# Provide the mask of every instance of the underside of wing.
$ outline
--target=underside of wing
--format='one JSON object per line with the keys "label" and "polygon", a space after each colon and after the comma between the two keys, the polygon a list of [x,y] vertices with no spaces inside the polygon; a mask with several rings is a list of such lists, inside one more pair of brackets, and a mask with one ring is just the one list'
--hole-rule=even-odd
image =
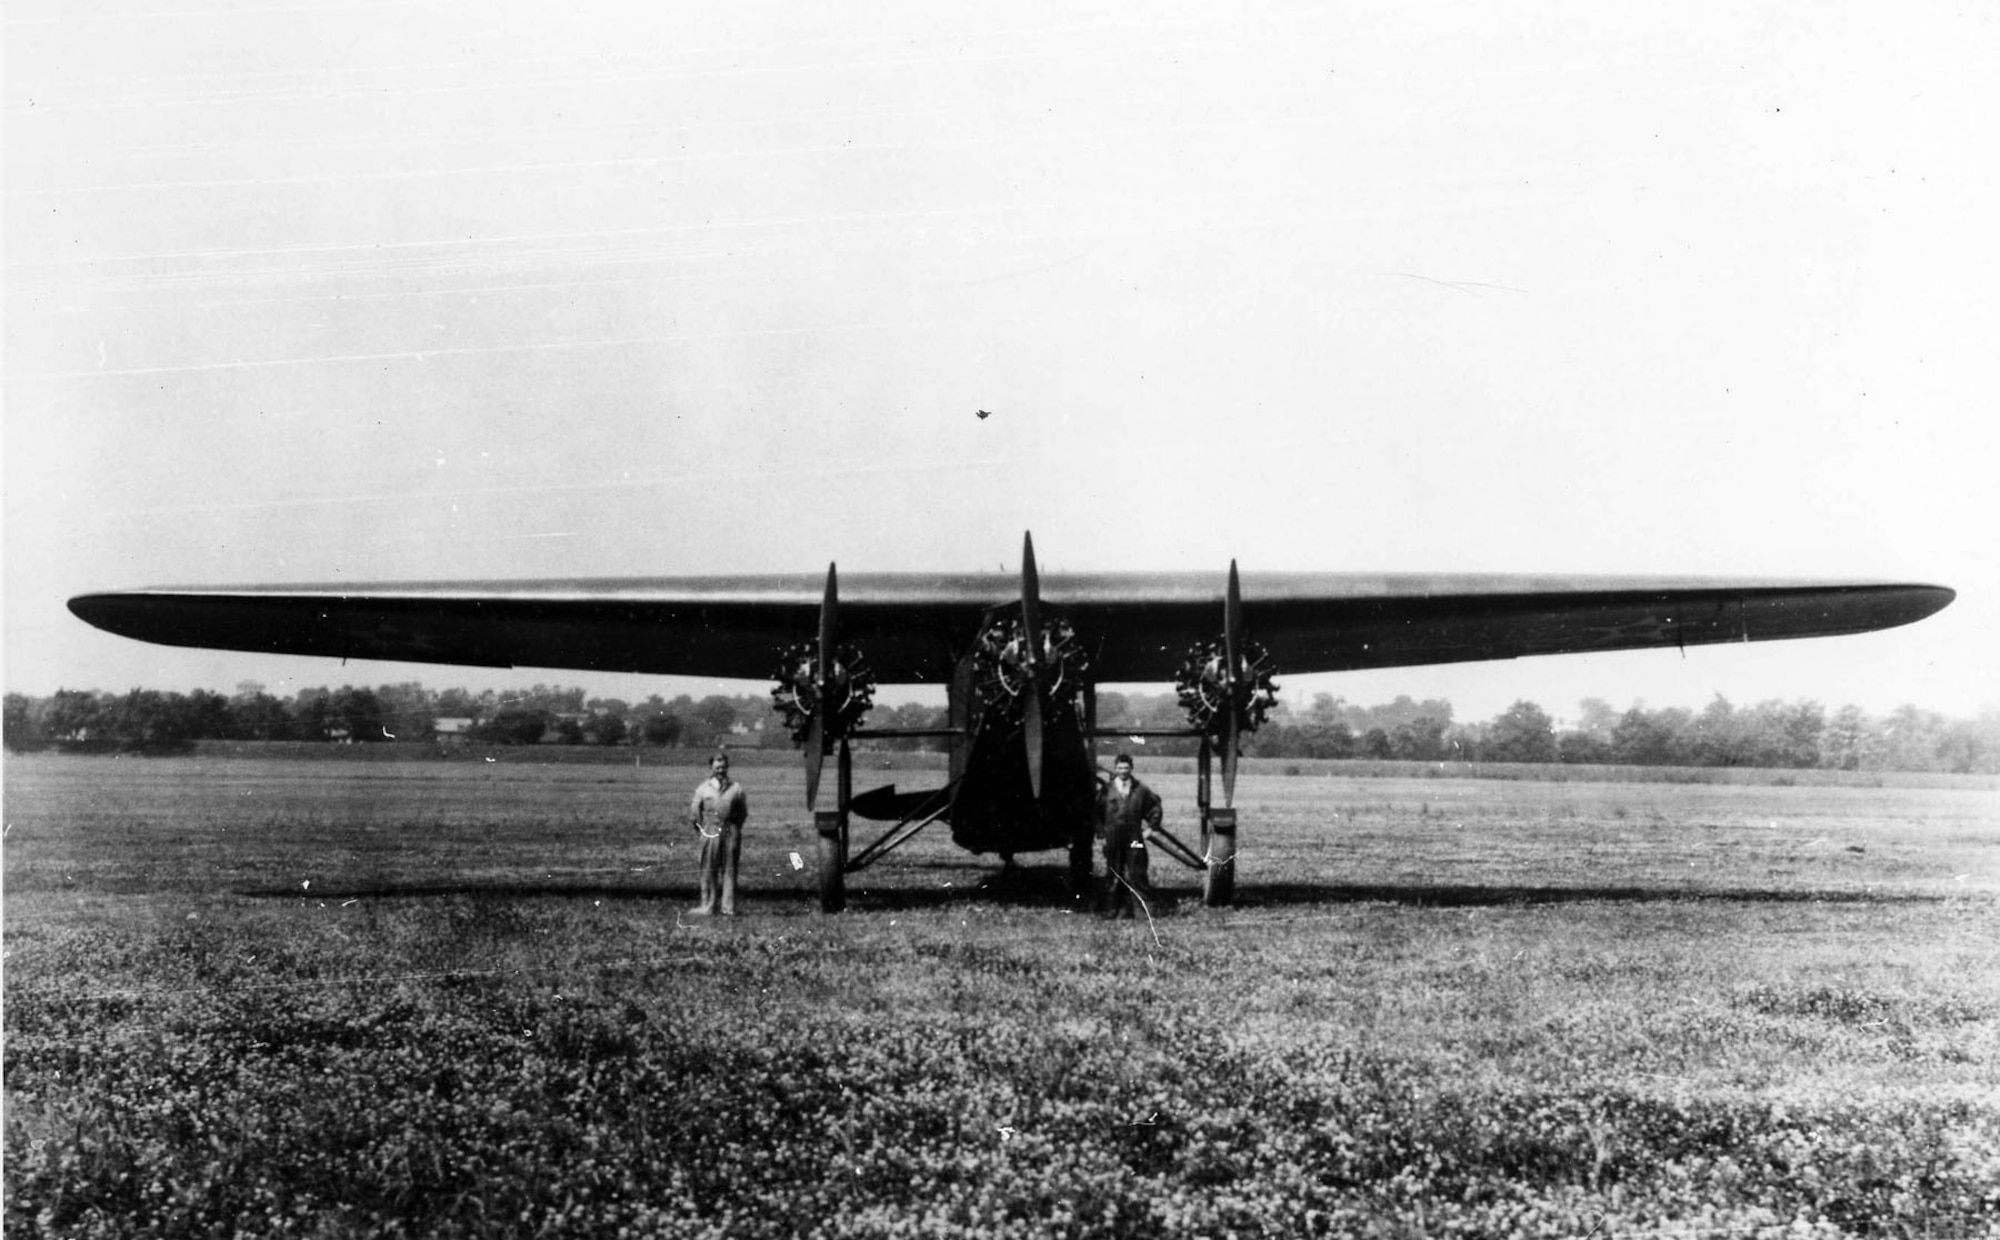
{"label": "underside of wing", "polygon": [[[100,629],[154,643],[288,655],[753,679],[769,679],[784,647],[814,637],[822,592],[818,579],[790,576],[418,585],[175,588],[87,595],[70,600],[71,611]],[[1921,584],[1740,580],[1318,574],[1243,575],[1244,631],[1267,649],[1279,673],[1301,673],[1859,633],[1914,622],[1950,603],[1952,590]],[[1125,573],[1042,577],[1040,594],[1050,613],[1066,617],[1089,652],[1093,677],[1109,684],[1171,681],[1193,642],[1213,638],[1222,624],[1222,581],[1205,575]],[[1018,580],[1000,576],[862,575],[842,578],[840,639],[859,648],[882,683],[943,683],[993,610],[1018,599]]]}
{"label": "underside of wing", "polygon": [[1265,644],[1277,668],[1294,672],[1344,671],[1573,653],[1603,652],[1855,634],[1915,622],[1942,608],[1955,596],[1947,588],[1903,584],[1662,584],[1589,582],[1573,588],[1467,589],[1334,600],[1272,600],[1250,615],[1249,632]]}

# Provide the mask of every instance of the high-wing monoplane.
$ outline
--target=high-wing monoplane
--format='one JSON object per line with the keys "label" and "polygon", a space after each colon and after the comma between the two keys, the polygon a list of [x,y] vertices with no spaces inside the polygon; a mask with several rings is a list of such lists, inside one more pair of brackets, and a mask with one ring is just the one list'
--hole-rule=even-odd
{"label": "high-wing monoplane", "polygon": [[[1202,874],[1205,903],[1231,901],[1239,834],[1233,799],[1241,744],[1275,702],[1275,676],[1545,655],[1853,634],[1911,623],[1946,607],[1955,593],[1936,585],[1846,581],[1315,573],[1250,574],[1128,573],[1039,575],[1031,539],[1025,539],[1020,574],[922,575],[764,576],[364,585],[176,587],[77,596],[68,605],[81,619],[110,632],[161,644],[292,655],[774,680],[773,698],[805,755],[808,806],[815,810],[822,908],[842,908],[846,879],[934,822],[948,823],[956,844],[979,854],[1065,849],[1079,883],[1090,874],[1097,764],[1096,685],[1173,681],[1189,725],[1173,734],[1199,739],[1198,843],[1166,839],[1166,848]],[[911,733],[867,729],[866,716],[877,684],[944,684],[948,695],[949,781],[936,791],[854,793],[851,750],[855,740]],[[851,851],[848,826],[855,815],[894,824],[871,845]],[[837,781],[829,808],[821,808],[822,772],[832,757]]]}

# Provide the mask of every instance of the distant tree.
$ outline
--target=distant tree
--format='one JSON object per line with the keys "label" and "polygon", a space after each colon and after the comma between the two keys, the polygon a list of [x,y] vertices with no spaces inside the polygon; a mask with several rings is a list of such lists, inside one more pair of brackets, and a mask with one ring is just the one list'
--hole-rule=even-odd
{"label": "distant tree", "polygon": [[23,694],[9,692],[5,695],[4,746],[10,752],[26,752],[42,748],[48,743],[41,725],[39,702]]}
{"label": "distant tree", "polygon": [[1942,769],[1956,773],[2000,773],[2000,711],[1988,710],[1974,720],[1955,720],[1948,723],[1940,740],[1939,757]]}
{"label": "distant tree", "polygon": [[1354,757],[1359,750],[1359,743],[1353,731],[1345,722],[1335,720],[1325,723],[1304,721],[1268,725],[1253,736],[1248,752],[1260,757],[1303,757],[1323,759],[1342,759]]}
{"label": "distant tree", "polygon": [[1614,761],[1624,764],[1651,765],[1666,765],[1675,761],[1678,735],[1662,718],[1645,710],[1642,704],[1635,704],[1620,719],[1613,733],[1612,750]]}
{"label": "distant tree", "polygon": [[1351,729],[1352,725],[1346,722],[1346,705],[1343,699],[1327,693],[1315,694],[1302,722],[1309,726],[1329,727],[1335,724],[1344,724]]}
{"label": "distant tree", "polygon": [[[616,712],[605,710],[593,714],[581,724],[582,733],[593,744],[605,746],[621,744],[626,740],[629,730],[622,709]],[[625,704],[621,702],[617,704],[622,708]]]}
{"label": "distant tree", "polygon": [[350,740],[357,742],[373,742],[389,739],[384,726],[384,712],[380,698],[373,689],[343,686],[331,694],[327,706],[328,719],[331,727],[345,730]]}
{"label": "distant tree", "polygon": [[1522,700],[1516,702],[1491,723],[1483,755],[1488,761],[1531,763],[1546,763],[1556,761],[1557,751],[1552,721],[1549,715],[1533,702]]}
{"label": "distant tree", "polygon": [[550,718],[546,711],[534,707],[514,704],[499,708],[491,717],[474,725],[472,733],[476,739],[503,744],[525,745],[538,743],[549,728]]}
{"label": "distant tree", "polygon": [[1707,766],[1736,766],[1751,765],[1737,722],[1735,709],[1719,692],[1692,721],[1683,738],[1682,760],[1692,765]]}
{"label": "distant tree", "polygon": [[109,704],[104,713],[105,730],[120,748],[147,753],[177,752],[189,748],[195,738],[195,722],[186,695],[143,689],[134,689]]}
{"label": "distant tree", "polygon": [[709,695],[696,704],[692,712],[693,720],[705,726],[714,735],[726,734],[738,721],[738,708],[734,699],[721,695]]}
{"label": "distant tree", "polygon": [[1762,767],[1803,769],[1817,766],[1826,725],[1825,711],[1819,702],[1807,700],[1789,703],[1771,699],[1739,713],[1739,734],[1742,738],[1744,755],[1754,764]]}
{"label": "distant tree", "polygon": [[1849,704],[1839,708],[1822,733],[1820,765],[1828,769],[1855,770],[1862,768],[1872,746],[1873,736],[1870,722],[1860,707]]}
{"label": "distant tree", "polygon": [[1346,712],[1348,723],[1358,729],[1380,728],[1393,737],[1397,728],[1426,718],[1435,719],[1441,725],[1448,726],[1452,721],[1452,708],[1449,702],[1442,699],[1432,699],[1419,702],[1406,695],[1398,695],[1392,702],[1372,707],[1347,707]]}
{"label": "distant tree", "polygon": [[1693,717],[1681,738],[1679,760],[1693,765],[1777,768],[1811,767],[1818,764],[1821,737],[1825,727],[1824,711],[1817,702],[1786,703],[1772,699],[1748,708],[1736,708],[1718,694],[1700,714]]}
{"label": "distant tree", "polygon": [[1612,761],[1612,744],[1608,738],[1600,737],[1596,732],[1579,729],[1562,731],[1556,737],[1558,760],[1565,764],[1604,764]]}
{"label": "distant tree", "polygon": [[86,691],[58,690],[48,704],[44,718],[43,729],[46,736],[53,741],[81,741],[91,739],[104,730],[106,709],[104,699],[97,693]]}
{"label": "distant tree", "polygon": [[1941,715],[1907,704],[1892,711],[1884,720],[1880,730],[1881,758],[1884,770],[1931,771],[1941,769],[1945,722]]}
{"label": "distant tree", "polygon": [[326,740],[334,723],[330,708],[332,691],[327,687],[301,688],[294,696],[289,709],[298,738],[306,740]]}
{"label": "distant tree", "polygon": [[682,737],[684,728],[681,718],[663,707],[647,707],[640,723],[640,734],[646,744],[663,747],[675,745]]}
{"label": "distant tree", "polygon": [[229,739],[235,735],[236,727],[231,701],[212,691],[197,689],[187,694],[185,707],[189,720],[192,736],[197,739]]}
{"label": "distant tree", "polygon": [[261,689],[248,698],[239,695],[231,701],[229,736],[233,739],[267,741],[292,739],[295,731],[292,715],[283,702]]}
{"label": "distant tree", "polygon": [[1619,713],[1602,698],[1591,697],[1580,700],[1577,726],[1575,730],[1586,734],[1602,742],[1607,746],[1611,743],[1614,730],[1619,720]]}
{"label": "distant tree", "polygon": [[373,690],[381,708],[380,725],[386,739],[410,741],[427,739],[433,734],[437,697],[418,682],[412,681],[380,686]]}
{"label": "distant tree", "polygon": [[554,739],[560,743],[570,745],[578,745],[584,742],[586,734],[583,722],[571,717],[564,716],[555,720],[550,730],[553,734]]}
{"label": "distant tree", "polygon": [[1455,761],[1476,761],[1484,741],[1484,725],[1455,724],[1446,729],[1443,741],[1447,759]]}
{"label": "distant tree", "polygon": [[569,687],[537,683],[527,691],[515,697],[516,704],[541,710],[554,714],[577,714],[585,710],[585,691],[579,687]]}
{"label": "distant tree", "polygon": [[1393,757],[1393,745],[1386,730],[1378,726],[1370,728],[1362,737],[1360,748],[1362,757],[1374,759],[1384,759]]}
{"label": "distant tree", "polygon": [[1448,720],[1427,714],[1396,725],[1389,733],[1392,752],[1396,758],[1409,760],[1430,761],[1442,760],[1446,755],[1444,741]]}
{"label": "distant tree", "polygon": [[451,688],[440,691],[435,697],[434,709],[437,716],[452,718],[477,718],[481,713],[481,705],[476,697],[463,688]]}

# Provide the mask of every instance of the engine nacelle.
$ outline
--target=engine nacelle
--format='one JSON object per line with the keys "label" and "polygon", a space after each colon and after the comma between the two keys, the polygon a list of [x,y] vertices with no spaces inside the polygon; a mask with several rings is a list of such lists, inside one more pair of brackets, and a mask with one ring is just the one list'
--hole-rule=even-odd
{"label": "engine nacelle", "polygon": [[1086,685],[1091,660],[1068,620],[1053,616],[1040,623],[1040,659],[1032,663],[1025,627],[1019,615],[1002,613],[991,618],[980,632],[973,647],[975,687],[989,722],[1018,723],[1023,717],[1026,694],[1037,688],[1046,706],[1059,713],[1074,713],[1080,691]]}
{"label": "engine nacelle", "polygon": [[1184,660],[1175,681],[1178,700],[1193,728],[1219,740],[1224,734],[1227,717],[1233,708],[1240,731],[1251,732],[1262,726],[1276,701],[1275,670],[1263,645],[1245,638],[1240,644],[1239,664],[1233,677],[1228,674],[1225,639],[1219,638],[1195,643]]}
{"label": "engine nacelle", "polygon": [[[817,646],[803,641],[782,650],[771,697],[793,741],[802,744],[809,739],[814,719],[820,708],[820,682],[817,674]],[[822,740],[828,746],[857,730],[871,707],[876,683],[860,651],[851,645],[837,645],[826,680],[831,708],[831,728]]]}

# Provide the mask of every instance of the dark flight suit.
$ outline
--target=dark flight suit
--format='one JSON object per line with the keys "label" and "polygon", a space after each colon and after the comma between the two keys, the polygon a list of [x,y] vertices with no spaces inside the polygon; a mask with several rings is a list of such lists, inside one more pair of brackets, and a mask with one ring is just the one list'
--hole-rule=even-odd
{"label": "dark flight suit", "polygon": [[1107,911],[1113,917],[1132,919],[1150,891],[1148,880],[1148,861],[1144,838],[1146,830],[1159,828],[1163,817],[1160,797],[1134,777],[1128,792],[1121,793],[1114,778],[1100,790],[1097,807],[1098,831],[1103,840],[1108,872],[1106,889]]}
{"label": "dark flight suit", "polygon": [[734,780],[722,785],[712,776],[696,789],[689,808],[689,818],[702,837],[700,860],[700,902],[693,911],[697,914],[716,914],[734,917],[742,827],[747,817],[747,797],[741,784]]}

